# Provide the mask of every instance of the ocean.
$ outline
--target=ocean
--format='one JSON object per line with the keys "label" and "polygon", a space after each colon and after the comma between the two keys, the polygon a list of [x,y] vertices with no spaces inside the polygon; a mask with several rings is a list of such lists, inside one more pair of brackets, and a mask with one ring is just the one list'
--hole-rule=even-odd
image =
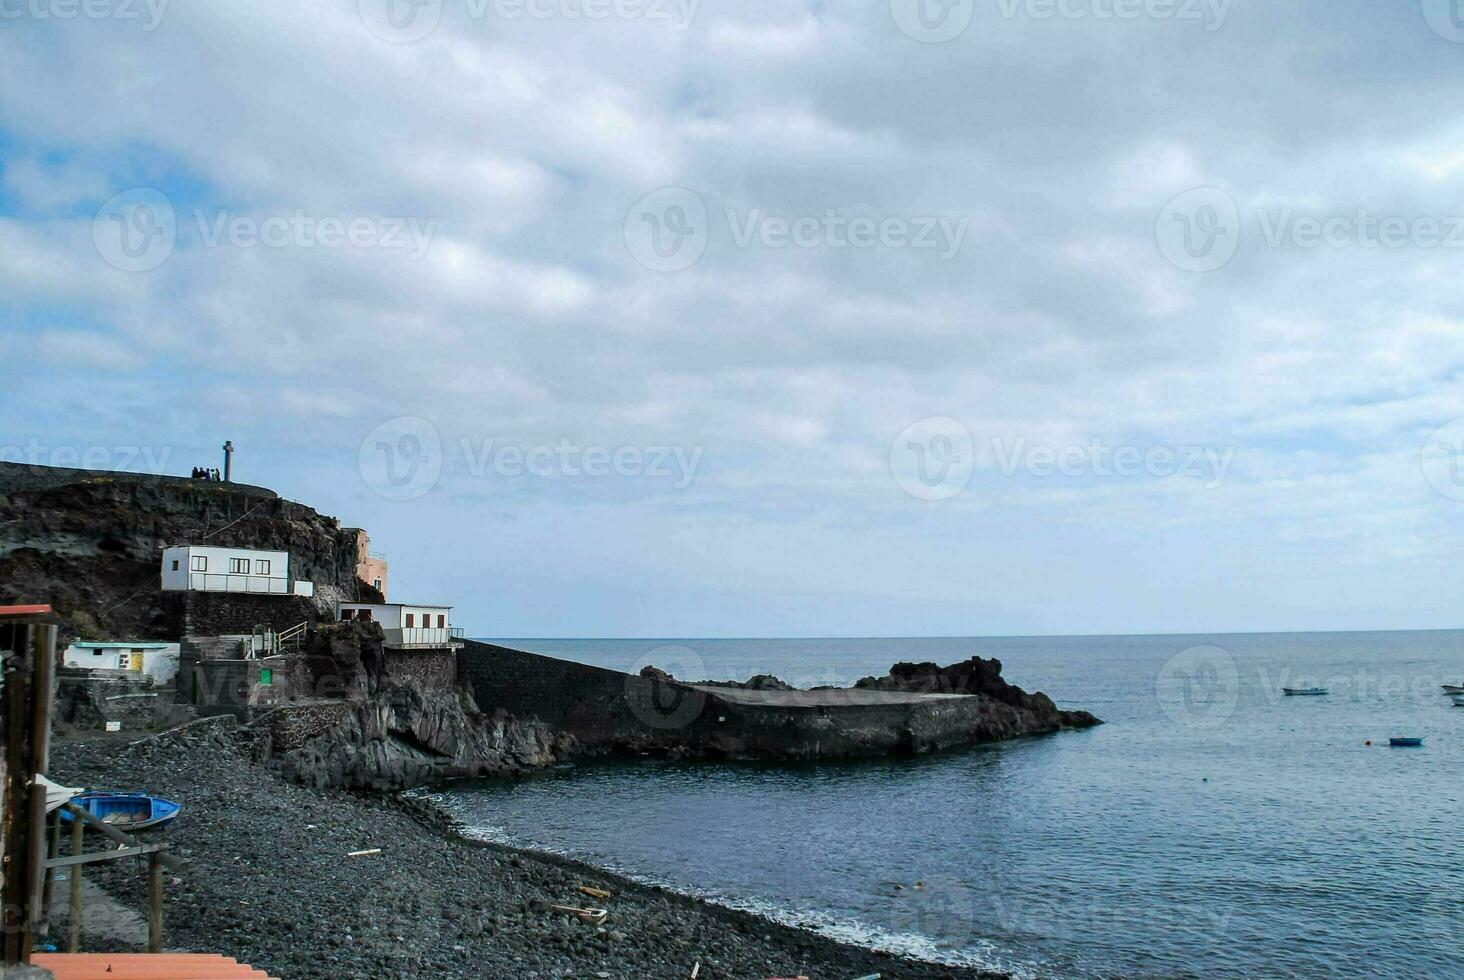
{"label": "ocean", "polygon": [[[1026,638],[615,640],[496,639],[491,642],[627,671],[653,662],[684,679],[739,679],[770,672],[799,685],[852,682],[901,660],[952,662],[977,654],[1001,658],[1009,681],[1105,719],[1103,727],[913,759],[797,765],[683,763],[648,759],[573,765],[520,780],[459,782],[439,798],[483,838],[555,853],[846,939],[944,962],[1006,970],[1018,976],[1464,976],[1464,810],[1464,714],[1439,688],[1464,682],[1464,631],[1309,634]],[[1328,686],[1326,698],[1284,697],[1286,687]],[[1394,736],[1423,737],[1423,748],[1390,748]]]}

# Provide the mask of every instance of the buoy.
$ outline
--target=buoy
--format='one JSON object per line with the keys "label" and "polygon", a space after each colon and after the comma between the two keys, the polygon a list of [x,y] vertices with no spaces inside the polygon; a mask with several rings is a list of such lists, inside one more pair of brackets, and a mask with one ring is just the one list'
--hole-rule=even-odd
{"label": "buoy", "polygon": [[1371,740],[1366,740],[1364,744],[1369,747],[1373,744],[1372,743]]}

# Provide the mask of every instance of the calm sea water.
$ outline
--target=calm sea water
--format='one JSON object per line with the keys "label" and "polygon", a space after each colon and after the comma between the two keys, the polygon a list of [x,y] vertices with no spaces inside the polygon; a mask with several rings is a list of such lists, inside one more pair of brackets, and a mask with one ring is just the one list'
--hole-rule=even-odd
{"label": "calm sea water", "polygon": [[[1464,682],[1464,631],[1163,637],[772,640],[499,640],[495,642],[622,670],[654,662],[681,677],[739,678],[766,671],[803,684],[848,682],[904,659],[952,662],[975,653],[1002,658],[1009,680],[1105,718],[1102,728],[918,759],[835,765],[683,764],[651,760],[577,766],[520,781],[457,783],[443,799],[485,837],[573,857],[855,940],[945,961],[998,967],[1029,976],[1464,976],[1464,708],[1455,709],[1438,685]],[[1282,686],[1330,686],[1326,698],[1283,697]],[[1389,749],[1390,736],[1423,736],[1422,749]]]}

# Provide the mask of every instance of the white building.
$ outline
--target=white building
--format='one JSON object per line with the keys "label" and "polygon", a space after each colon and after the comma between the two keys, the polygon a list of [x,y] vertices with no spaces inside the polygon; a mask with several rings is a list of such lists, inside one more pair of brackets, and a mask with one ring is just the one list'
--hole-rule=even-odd
{"label": "white building", "polygon": [[163,549],[161,570],[161,588],[166,591],[198,591],[313,596],[313,582],[290,582],[288,553],[225,547],[188,545]]}
{"label": "white building", "polygon": [[378,622],[383,627],[386,646],[403,649],[447,648],[461,638],[462,631],[451,626],[451,606],[423,604],[374,604],[337,602],[336,607],[337,619],[341,621],[358,620]]}
{"label": "white building", "polygon": [[141,641],[110,641],[104,642],[78,641],[71,644],[63,654],[63,665],[70,668],[120,670],[148,676],[156,686],[171,682],[179,670],[180,645],[176,643]]}

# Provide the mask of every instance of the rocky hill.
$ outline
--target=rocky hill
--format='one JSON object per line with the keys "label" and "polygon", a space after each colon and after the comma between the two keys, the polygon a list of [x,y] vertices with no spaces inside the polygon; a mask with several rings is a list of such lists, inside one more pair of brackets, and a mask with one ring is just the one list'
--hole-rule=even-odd
{"label": "rocky hill", "polygon": [[167,546],[191,543],[290,551],[294,577],[315,582],[322,598],[335,595],[351,598],[376,594],[368,585],[356,581],[356,538],[336,520],[263,487],[141,474],[92,471],[0,462],[0,604],[35,602],[51,603],[61,617],[65,634],[82,638],[175,639],[180,628],[175,611],[160,588],[160,552]]}

